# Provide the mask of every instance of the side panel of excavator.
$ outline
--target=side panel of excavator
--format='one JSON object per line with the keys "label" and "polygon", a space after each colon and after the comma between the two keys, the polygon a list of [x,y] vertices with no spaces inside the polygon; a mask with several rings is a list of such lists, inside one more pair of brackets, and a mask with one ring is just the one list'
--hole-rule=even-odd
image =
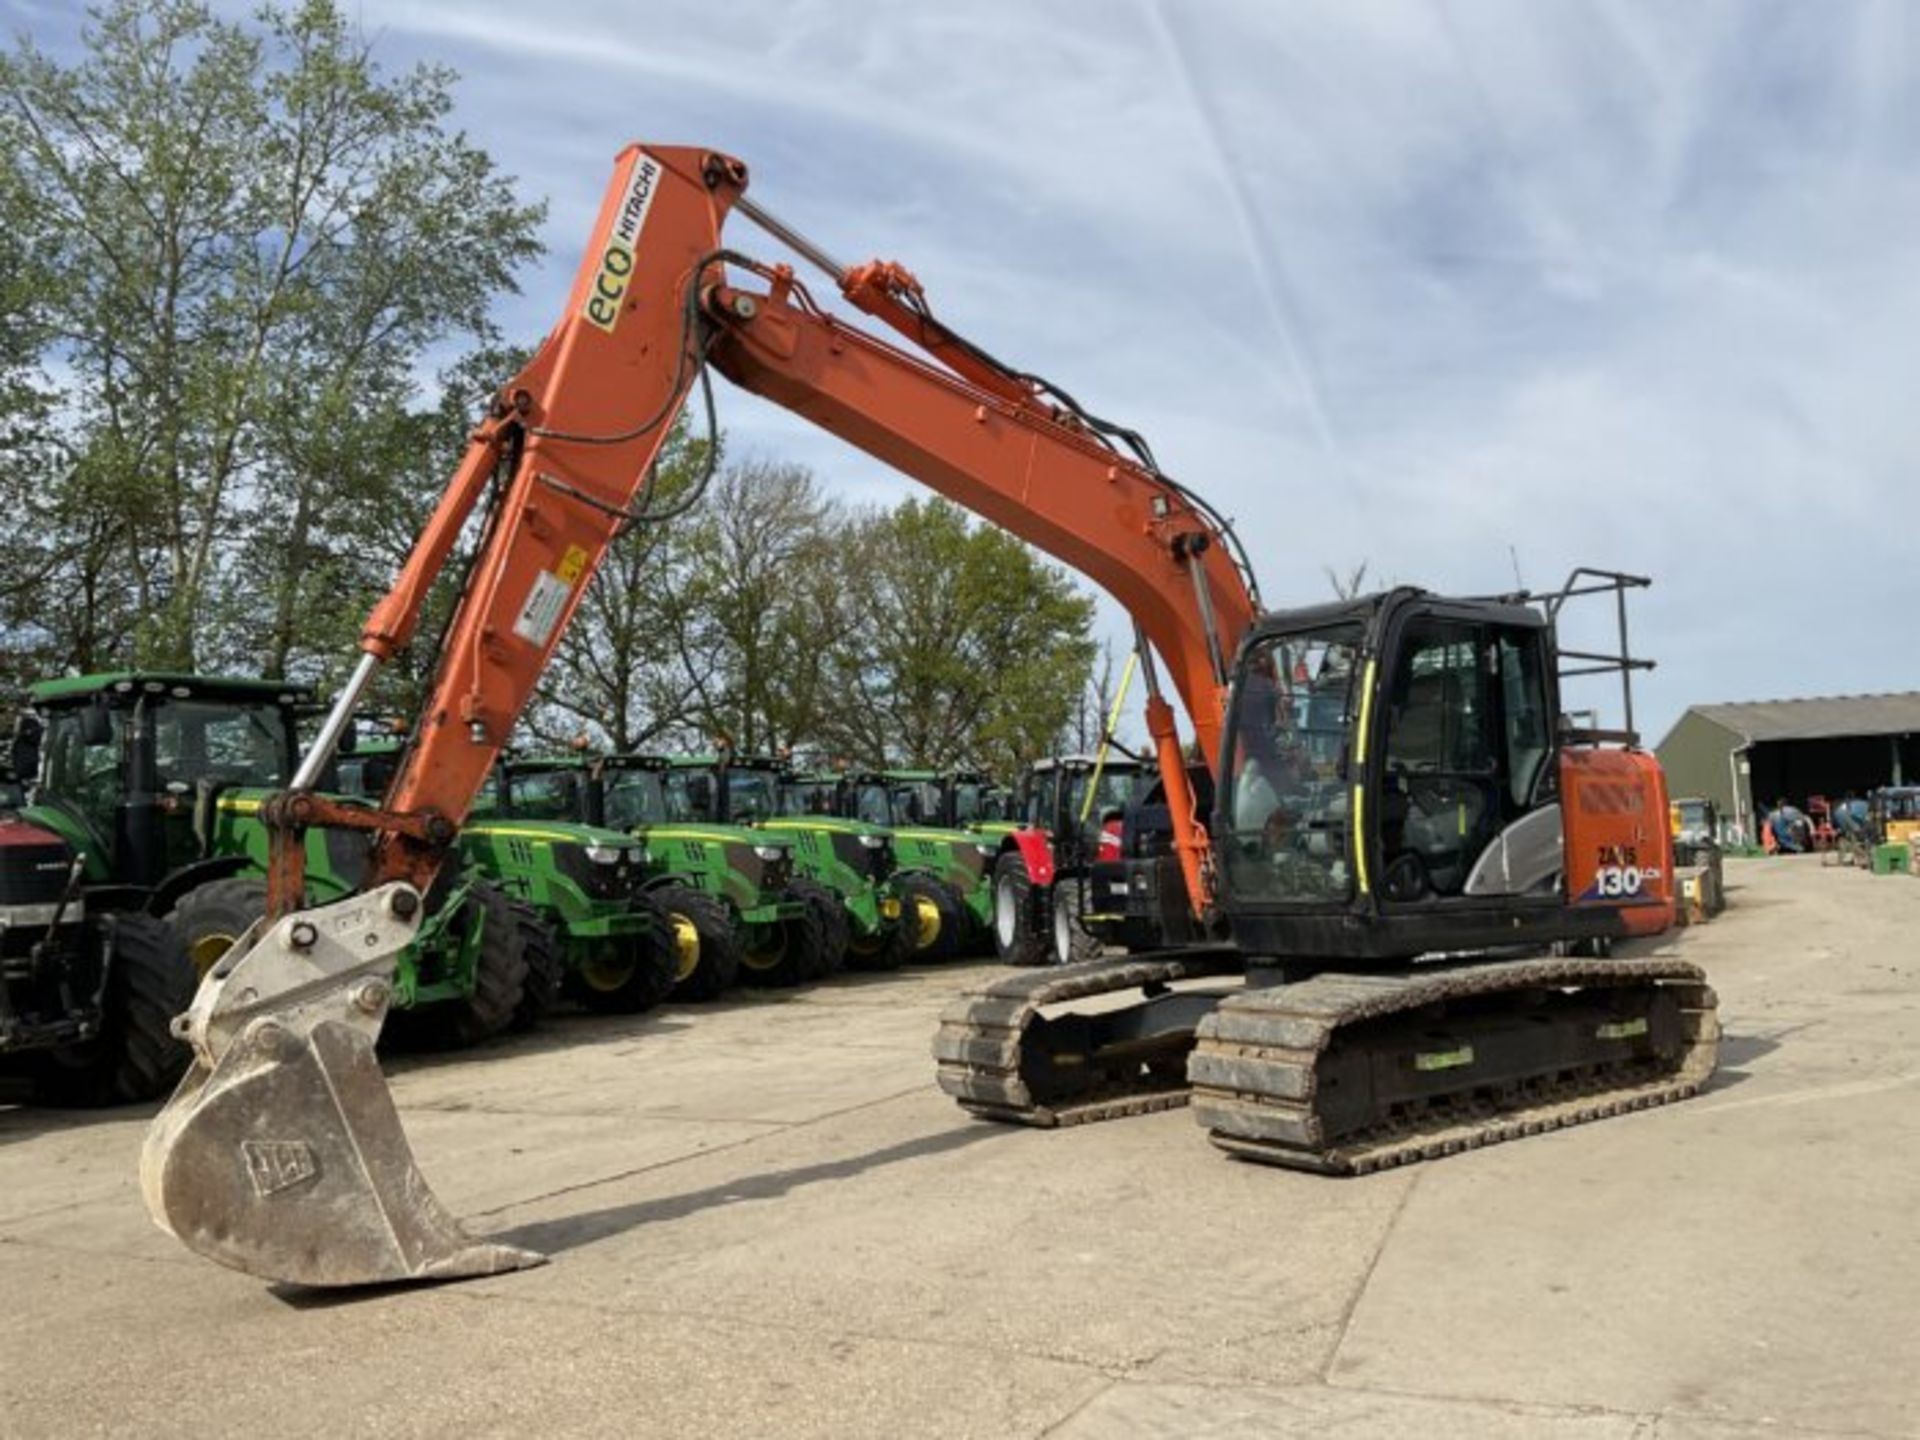
{"label": "side panel of excavator", "polygon": [[1617,912],[1628,935],[1658,934],[1672,924],[1675,900],[1671,832],[1666,822],[1669,808],[1664,774],[1656,758],[1645,751],[1577,746],[1563,751],[1559,770],[1565,833],[1565,892],[1573,909],[1604,908]]}

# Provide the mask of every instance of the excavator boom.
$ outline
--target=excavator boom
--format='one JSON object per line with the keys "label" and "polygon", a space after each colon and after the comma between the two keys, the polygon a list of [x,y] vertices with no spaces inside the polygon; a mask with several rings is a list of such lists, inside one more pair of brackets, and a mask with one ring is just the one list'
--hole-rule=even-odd
{"label": "excavator boom", "polygon": [[[696,287],[745,172],[736,161],[698,149],[630,147],[621,154],[563,316],[526,369],[499,394],[392,588],[363,627],[361,659],[287,793],[273,801],[268,916],[209,973],[179,1027],[194,1052],[188,1073],[145,1139],[141,1187],[155,1221],[202,1255],[267,1279],[310,1285],[349,1285],[487,1274],[540,1262],[536,1253],[474,1240],[440,1207],[415,1164],[373,1051],[389,1002],[395,958],[417,930],[425,894],[614,536],[647,507],[650,470],[703,366]],[[439,652],[434,687],[380,810],[360,810],[310,793],[379,665],[412,640],[429,594],[495,482],[501,484]],[[316,822],[370,831],[372,864],[367,893],[317,910],[303,910],[302,826]]]}

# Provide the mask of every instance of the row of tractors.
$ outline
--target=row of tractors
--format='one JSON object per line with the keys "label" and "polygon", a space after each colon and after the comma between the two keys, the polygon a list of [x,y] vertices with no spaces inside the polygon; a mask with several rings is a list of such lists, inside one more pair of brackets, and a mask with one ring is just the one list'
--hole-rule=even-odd
{"label": "row of tractors", "polygon": [[[563,999],[595,1012],[639,1013],[665,1001],[708,1001],[741,984],[786,988],[835,974],[990,953],[1020,966],[1075,961],[1110,945],[1142,948],[1193,937],[1164,933],[1160,915],[1185,915],[1168,837],[1169,822],[1151,770],[1119,753],[1043,760],[1012,793],[980,774],[924,771],[826,772],[723,749],[706,755],[516,755],[497,765],[428,904],[429,918],[399,964],[385,1042],[408,1048],[453,1049],[535,1025]],[[103,1104],[153,1098],[171,1086],[186,1058],[170,1027],[202,977],[264,913],[269,833],[262,806],[293,772],[313,693],[283,682],[124,672],[43,682],[31,689],[0,774],[0,1065],[30,1077],[37,1098],[50,1103]],[[322,790],[376,805],[409,741],[372,727],[346,738]],[[308,899],[320,904],[356,889],[368,864],[362,838],[317,828],[305,837]]]}

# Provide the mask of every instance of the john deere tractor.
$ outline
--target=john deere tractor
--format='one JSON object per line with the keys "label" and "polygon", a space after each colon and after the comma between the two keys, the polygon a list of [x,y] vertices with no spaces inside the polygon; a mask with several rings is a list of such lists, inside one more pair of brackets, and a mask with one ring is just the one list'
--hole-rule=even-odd
{"label": "john deere tractor", "polygon": [[893,970],[913,954],[917,936],[913,915],[904,911],[900,894],[891,882],[896,865],[891,834],[883,825],[812,811],[782,792],[793,773],[787,762],[766,756],[740,755],[724,748],[712,754],[674,758],[666,777],[668,805],[703,820],[752,826],[763,834],[778,835],[792,844],[795,871],[835,894],[845,926],[845,965],[852,970]]}
{"label": "john deere tractor", "polygon": [[795,775],[786,786],[786,807],[790,813],[833,813],[890,829],[896,866],[892,880],[915,934],[914,958],[932,960],[955,958],[991,948],[992,886],[990,867],[998,846],[993,838],[964,827],[981,818],[989,783],[983,776],[926,770]]}
{"label": "john deere tractor", "polygon": [[162,771],[155,701],[145,689],[146,676],[104,676],[37,686],[29,698],[39,708],[19,714],[8,758],[9,781],[0,810],[0,1065],[31,1078],[36,1098],[53,1104],[100,1105],[156,1098],[171,1087],[185,1067],[188,1051],[170,1034],[171,1019],[190,1004],[197,978],[182,943],[163,917],[203,876],[179,862],[172,836],[182,765],[173,753]]}
{"label": "john deere tractor", "polygon": [[[184,952],[185,975],[163,1004],[153,984],[150,1009],[184,1010],[200,975],[263,913],[268,832],[259,814],[263,800],[292,776],[297,748],[297,724],[314,700],[309,688],[281,682],[149,672],[116,673],[43,682],[28,692],[33,711],[15,751],[39,777],[24,815],[72,853],[78,870],[60,923],[98,914],[126,933],[147,929],[139,917],[166,924],[167,942]],[[523,905],[479,878],[454,874],[430,897],[431,915],[397,970],[390,1034],[432,1046],[467,1045],[505,1028],[533,1023],[551,995],[555,966],[545,928]],[[341,896],[353,888],[365,858],[347,838],[316,831],[308,836],[308,880],[316,896]],[[185,1055],[168,1049],[173,1074]]]}
{"label": "john deere tractor", "polygon": [[494,816],[569,821],[617,842],[630,856],[641,888],[661,916],[673,967],[673,995],[683,999],[711,999],[741,980],[767,986],[789,985],[826,974],[830,964],[829,938],[807,885],[793,877],[790,847],[775,838],[739,828],[693,822],[669,809],[662,780],[668,764],[655,756],[585,757],[577,756],[514,759],[496,768]]}
{"label": "john deere tractor", "polygon": [[[567,813],[550,814],[536,802],[521,811],[503,803],[508,793],[499,779],[478,798],[458,841],[460,864],[526,904],[554,937],[556,987],[591,1011],[638,1014],[658,1004],[673,989],[676,967],[667,920],[640,884],[639,851],[626,836],[571,823]],[[374,801],[384,794],[405,742],[381,725],[373,738],[360,739],[337,761],[338,793]]]}

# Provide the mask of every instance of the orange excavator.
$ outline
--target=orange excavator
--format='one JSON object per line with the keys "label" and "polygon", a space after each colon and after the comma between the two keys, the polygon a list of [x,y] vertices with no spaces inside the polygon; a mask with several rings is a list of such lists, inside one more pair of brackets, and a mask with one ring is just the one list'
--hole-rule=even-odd
{"label": "orange excavator", "polygon": [[[1302,610],[1266,613],[1234,529],[1197,494],[1164,473],[1140,436],[1089,413],[1059,387],[1001,362],[936,319],[916,278],[896,264],[841,265],[748,199],[746,166],[706,149],[634,145],[622,151],[560,324],[494,403],[393,588],[364,626],[361,658],[288,790],[266,808],[274,833],[268,914],[208,975],[179,1029],[195,1061],[146,1138],[141,1183],[155,1220],[203,1256],[278,1282],[332,1286],[495,1273],[542,1257],[469,1235],[439,1204],[417,1169],[374,1054],[397,952],[410,941],[449,847],[610,544],[629,526],[670,521],[693,497],[655,494],[652,464],[696,390],[712,423],[711,369],[847,440],[1089,576],[1128,609],[1139,632],[1169,843],[1129,861],[1129,885],[1156,887],[1177,948],[1008,976],[957,1002],[934,1039],[939,1083],[972,1113],[1050,1126],[1192,1102],[1216,1143],[1256,1160],[1331,1172],[1361,1171],[1690,1095],[1715,1064],[1715,1000],[1698,968],[1666,958],[1611,958],[1612,940],[1660,932],[1673,915],[1663,776],[1627,731],[1576,732],[1560,711],[1558,678],[1571,660],[1627,674],[1624,577],[1585,573],[1552,597],[1448,598],[1409,588]],[[414,736],[378,809],[335,804],[312,789],[379,665],[411,642],[426,595],[474,521],[481,532]],[[303,909],[303,831],[317,825],[360,832],[370,848],[368,887],[345,902]],[[906,341],[895,344],[825,313],[788,264],[765,264],[721,245],[728,216],[741,215],[832,278],[842,297]],[[1558,650],[1554,618],[1571,596],[1609,592],[1620,600],[1621,648],[1613,657]],[[1162,667],[1215,771],[1203,814]]]}

